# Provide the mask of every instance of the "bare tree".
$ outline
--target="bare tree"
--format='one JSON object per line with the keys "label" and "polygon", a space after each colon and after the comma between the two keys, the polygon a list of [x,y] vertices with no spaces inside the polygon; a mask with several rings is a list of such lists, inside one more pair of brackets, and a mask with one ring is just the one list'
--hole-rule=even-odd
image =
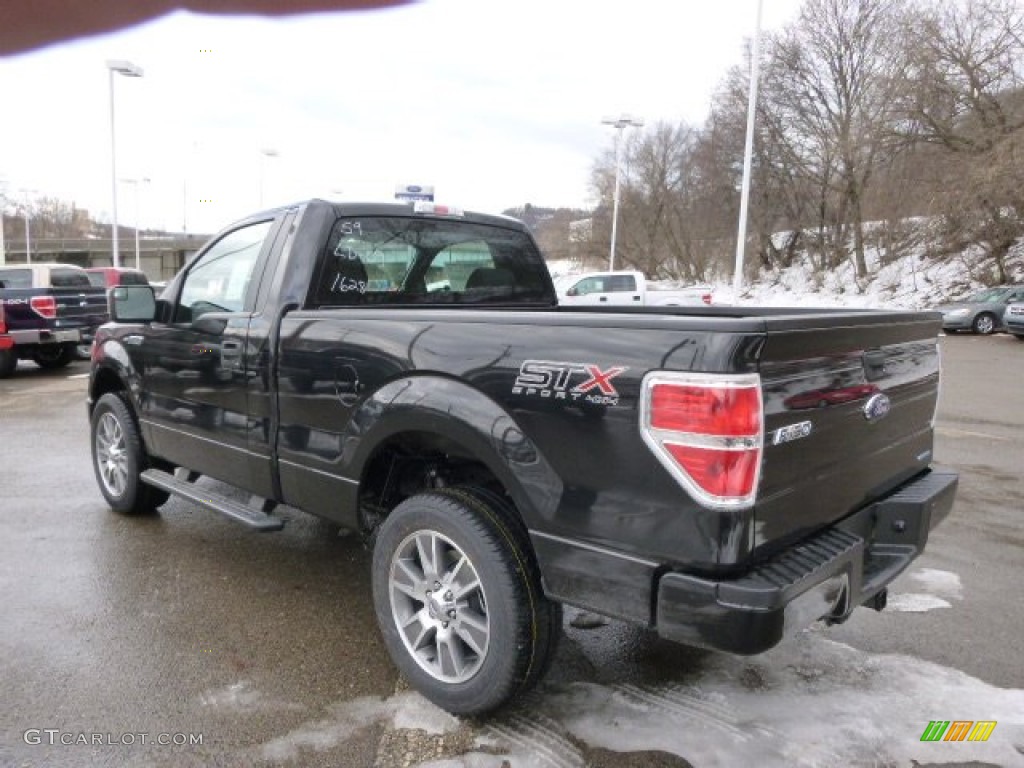
{"label": "bare tree", "polygon": [[899,131],[907,138],[936,147],[947,154],[933,200],[933,212],[941,216],[948,250],[957,251],[976,244],[992,262],[994,280],[1001,283],[1010,280],[1005,261],[1014,242],[1024,235],[1024,11],[1018,3],[1007,0],[972,0],[949,2],[923,4],[911,35],[913,57],[907,73],[908,87],[900,103],[905,115]]}
{"label": "bare tree", "polygon": [[796,23],[771,40],[765,75],[762,114],[792,172],[816,189],[817,230],[822,251],[832,251],[824,266],[833,267],[845,256],[847,239],[852,236],[854,261],[858,276],[868,273],[864,250],[864,196],[879,166],[888,161],[895,149],[891,127],[893,97],[899,86],[905,51],[898,38],[908,10],[905,0],[807,0]]}

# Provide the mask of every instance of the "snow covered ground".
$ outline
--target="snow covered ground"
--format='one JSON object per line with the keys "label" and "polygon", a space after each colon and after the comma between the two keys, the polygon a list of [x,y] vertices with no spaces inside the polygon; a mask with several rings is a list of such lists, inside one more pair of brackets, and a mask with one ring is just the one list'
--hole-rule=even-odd
{"label": "snow covered ground", "polygon": [[[652,754],[662,753],[658,766],[793,768],[846,768],[850,766],[975,765],[1024,766],[1024,690],[997,688],[960,671],[908,656],[869,653],[832,640],[818,624],[758,657],[747,658],[710,653],[674,678],[643,682],[628,675],[558,674],[558,661],[571,666],[573,653],[581,657],[586,635],[567,626],[568,653],[564,647],[553,671],[562,681],[546,682],[511,711],[478,723],[464,722],[445,714],[414,692],[403,690],[388,698],[364,698],[340,703],[329,714],[266,743],[254,761],[307,763],[319,752],[335,749],[366,727],[384,726],[383,741],[415,733],[418,747],[405,749],[403,764],[439,768],[585,768],[596,749],[618,753],[617,766],[645,765]],[[948,608],[962,597],[959,577],[951,572],[920,568],[910,574],[907,586],[916,591],[893,596],[893,609],[915,612]],[[921,742],[930,721],[968,718],[997,721],[991,739],[985,742]],[[459,743],[455,753],[444,744]]]}

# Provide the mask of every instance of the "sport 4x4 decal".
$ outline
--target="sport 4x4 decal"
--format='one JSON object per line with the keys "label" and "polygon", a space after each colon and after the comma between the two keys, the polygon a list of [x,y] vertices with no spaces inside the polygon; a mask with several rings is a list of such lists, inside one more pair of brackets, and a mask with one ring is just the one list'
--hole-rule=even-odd
{"label": "sport 4x4 decal", "polygon": [[512,389],[512,394],[575,402],[580,400],[601,405],[617,405],[620,395],[611,380],[626,371],[628,367],[614,366],[605,370],[594,364],[569,362],[529,360],[523,363]]}

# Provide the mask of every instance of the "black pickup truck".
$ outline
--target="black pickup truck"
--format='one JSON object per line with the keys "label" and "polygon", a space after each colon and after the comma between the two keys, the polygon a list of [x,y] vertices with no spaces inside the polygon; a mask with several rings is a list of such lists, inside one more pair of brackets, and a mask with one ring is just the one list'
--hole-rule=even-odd
{"label": "black pickup truck", "polygon": [[77,349],[91,343],[96,328],[108,319],[105,289],[92,286],[85,270],[74,265],[53,263],[32,264],[0,266],[0,319],[6,328],[0,332],[7,340],[0,339],[0,379],[10,376],[16,368],[18,359],[31,359],[42,368],[60,368],[75,360]]}
{"label": "black pickup truck", "polygon": [[857,606],[884,607],[887,586],[923,550],[931,528],[951,510],[958,477],[930,467],[940,368],[936,313],[803,310],[708,306],[664,309],[559,307],[543,258],[521,222],[424,204],[333,204],[316,200],[249,218],[217,234],[156,299],[148,286],[111,289],[112,323],[100,328],[93,354],[88,402],[94,467],[102,494],[116,512],[147,513],[174,493],[262,529],[281,527],[273,506],[286,504],[362,532],[372,547],[373,599],[383,638],[397,666],[421,693],[452,713],[479,714],[498,706],[542,676],[560,632],[562,603],[644,625],[683,643],[742,654],[760,653],[814,620],[844,621]]}

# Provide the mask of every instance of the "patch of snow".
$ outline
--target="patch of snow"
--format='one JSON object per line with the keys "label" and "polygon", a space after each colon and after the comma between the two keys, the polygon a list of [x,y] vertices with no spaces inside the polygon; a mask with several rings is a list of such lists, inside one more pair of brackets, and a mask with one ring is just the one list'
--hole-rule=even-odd
{"label": "patch of snow", "polygon": [[[483,722],[475,743],[480,751],[423,764],[432,768],[498,768],[506,762],[515,768],[577,768],[585,762],[578,743],[620,752],[662,750],[703,768],[756,765],[760,768],[844,768],[851,765],[901,765],[945,763],[1024,766],[1020,747],[1024,742],[1024,690],[998,688],[954,669],[907,656],[867,653],[807,630],[754,659],[712,653],[686,674],[686,682],[583,682],[543,686],[518,706]],[[337,746],[358,729],[376,721],[401,720],[400,727],[451,730],[459,723],[415,693],[406,692],[387,699],[360,699],[333,706],[331,717],[307,725],[269,743],[263,749],[264,759],[292,760],[308,749],[323,750]],[[920,742],[931,720],[997,721],[988,742]],[[925,574],[924,580],[950,587],[951,579]]]}
{"label": "patch of snow", "polygon": [[298,710],[304,708],[297,703],[281,701],[267,698],[260,692],[251,688],[251,684],[247,681],[240,681],[220,689],[208,691],[200,695],[199,702],[202,707],[248,712],[259,710],[280,709]]}
{"label": "patch of snow", "polygon": [[958,599],[962,599],[962,585],[959,575],[953,572],[936,569],[923,568],[911,573],[910,577],[921,584],[930,593]]}
{"label": "patch of snow", "polygon": [[405,692],[386,698],[362,697],[336,704],[329,708],[330,716],[306,724],[266,743],[261,750],[263,760],[280,761],[297,759],[306,750],[321,752],[333,749],[346,741],[359,730],[375,723],[390,719],[396,727],[425,730],[430,733],[447,733],[458,727],[458,720],[415,693]]}
{"label": "patch of snow", "polygon": [[[661,749],[700,766],[758,765],[763,767],[889,765],[973,760],[1006,766],[1023,764],[1015,745],[1024,742],[1024,691],[999,689],[953,669],[905,656],[869,654],[808,632],[753,660],[716,654],[689,685],[667,684],[644,686],[577,683],[549,693],[538,710],[557,720],[577,738],[589,744],[619,751]],[[931,719],[949,720],[994,720],[999,723],[988,743],[921,743],[920,738]]]}
{"label": "patch of snow", "polygon": [[929,594],[902,593],[890,595],[887,601],[886,610],[898,612],[919,613],[942,608],[948,608],[952,605],[944,599]]}

